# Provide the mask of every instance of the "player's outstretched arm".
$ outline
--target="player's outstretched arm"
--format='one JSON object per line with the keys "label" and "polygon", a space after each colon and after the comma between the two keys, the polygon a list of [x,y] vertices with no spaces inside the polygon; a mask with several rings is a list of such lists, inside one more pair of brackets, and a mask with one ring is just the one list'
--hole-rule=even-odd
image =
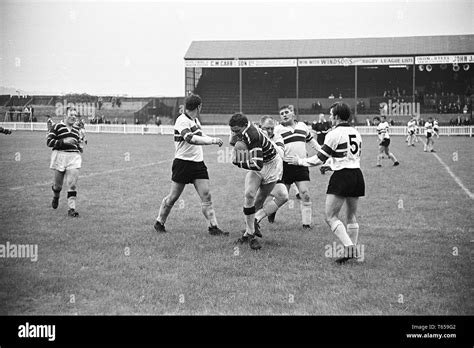
{"label": "player's outstretched arm", "polygon": [[222,139],[213,137],[206,136],[192,135],[193,136],[189,138],[188,143],[196,145],[212,145],[217,144],[219,147],[223,145],[223,143]]}
{"label": "player's outstretched arm", "polygon": [[310,157],[304,158],[299,158],[299,157],[295,155],[293,156],[289,156],[285,157],[284,161],[292,165],[305,166],[307,167],[316,166],[320,165],[324,163],[319,157],[320,153],[318,152],[319,153],[315,155]]}

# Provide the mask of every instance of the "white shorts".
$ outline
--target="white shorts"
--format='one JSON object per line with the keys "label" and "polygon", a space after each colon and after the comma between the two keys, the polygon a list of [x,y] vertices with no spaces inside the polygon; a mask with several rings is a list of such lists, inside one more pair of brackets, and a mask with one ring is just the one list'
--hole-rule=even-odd
{"label": "white shorts", "polygon": [[279,181],[282,177],[283,171],[283,162],[282,158],[277,154],[274,159],[268,162],[263,164],[263,168],[259,171],[253,171],[253,173],[261,178],[261,184],[266,184]]}
{"label": "white shorts", "polygon": [[57,170],[62,172],[68,169],[77,169],[81,168],[82,160],[81,154],[77,152],[68,152],[53,150],[52,152],[50,166],[51,169]]}

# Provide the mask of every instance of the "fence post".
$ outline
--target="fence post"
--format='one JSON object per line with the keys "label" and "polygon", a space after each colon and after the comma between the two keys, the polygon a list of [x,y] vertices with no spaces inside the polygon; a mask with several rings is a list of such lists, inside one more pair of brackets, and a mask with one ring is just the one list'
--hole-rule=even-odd
{"label": "fence post", "polygon": [[162,136],[163,134],[163,127],[164,126],[160,125],[160,130]]}

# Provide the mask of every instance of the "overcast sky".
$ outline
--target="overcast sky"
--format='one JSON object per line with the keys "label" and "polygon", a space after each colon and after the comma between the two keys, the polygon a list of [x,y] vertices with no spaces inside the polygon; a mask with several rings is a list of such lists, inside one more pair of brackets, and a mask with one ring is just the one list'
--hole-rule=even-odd
{"label": "overcast sky", "polygon": [[474,33],[474,9],[472,0],[444,1],[273,1],[216,1],[212,2],[190,1],[156,2],[62,1],[0,1],[0,86],[17,88],[31,92],[56,93],[125,94],[136,96],[184,96],[184,55],[193,40],[311,39],[320,38],[375,37],[468,34]]}

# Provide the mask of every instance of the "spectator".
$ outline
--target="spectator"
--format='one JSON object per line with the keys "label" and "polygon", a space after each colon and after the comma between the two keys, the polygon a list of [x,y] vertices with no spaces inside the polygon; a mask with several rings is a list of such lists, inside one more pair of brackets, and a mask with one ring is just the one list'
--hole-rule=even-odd
{"label": "spectator", "polygon": [[135,120],[135,125],[138,125],[139,123],[139,121],[137,117]]}
{"label": "spectator", "polygon": [[160,126],[162,124],[161,120],[159,116],[158,117],[157,115],[156,120],[155,122],[157,126]]}
{"label": "spectator", "polygon": [[123,118],[122,124],[125,125],[127,124],[126,120],[127,119]]}
{"label": "spectator", "polygon": [[103,103],[103,99],[104,98],[100,97],[98,99],[98,109],[101,110]]}
{"label": "spectator", "polygon": [[113,124],[118,124],[118,118],[116,117],[113,122]]}
{"label": "spectator", "polygon": [[332,92],[328,98],[329,99],[334,99],[335,98]]}
{"label": "spectator", "polygon": [[341,92],[339,95],[339,99],[343,99],[342,94]]}

